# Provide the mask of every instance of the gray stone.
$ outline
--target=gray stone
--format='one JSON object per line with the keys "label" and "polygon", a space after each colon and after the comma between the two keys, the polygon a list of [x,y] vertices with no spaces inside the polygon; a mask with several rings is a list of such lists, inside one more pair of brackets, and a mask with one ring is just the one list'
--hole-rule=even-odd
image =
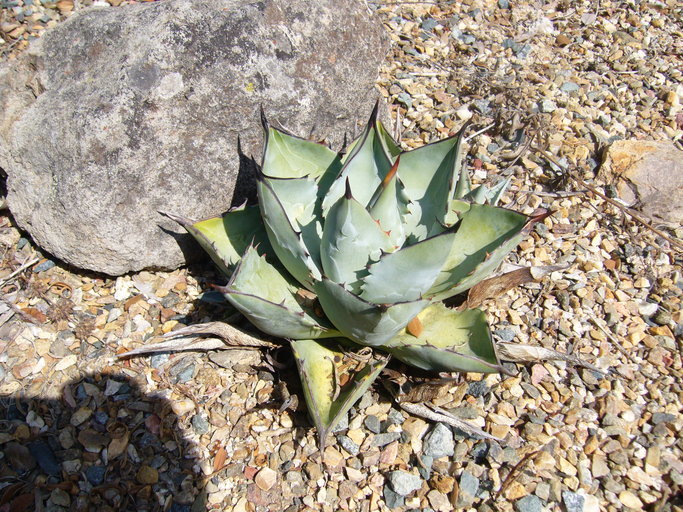
{"label": "gray stone", "polygon": [[430,433],[425,438],[423,442],[423,453],[428,456],[435,458],[438,458],[446,456],[452,456],[454,453],[455,444],[452,431],[449,427],[442,423],[437,423]]}
{"label": "gray stone", "polygon": [[405,418],[401,413],[401,412],[397,410],[392,408],[388,413],[388,417],[387,421],[391,423],[392,424],[403,424],[405,420]]}
{"label": "gray stone", "polygon": [[544,113],[550,113],[556,110],[557,106],[555,102],[551,100],[542,100],[539,105],[539,110]]}
{"label": "gray stone", "polygon": [[494,335],[498,336],[503,342],[509,342],[513,341],[516,336],[515,331],[509,328],[501,328],[503,329],[498,329],[494,331]]}
{"label": "gray stone", "polygon": [[388,473],[387,480],[393,491],[402,496],[406,496],[422,487],[422,480],[419,476],[399,470]]}
{"label": "gray stone", "polygon": [[332,429],[333,434],[334,433],[341,432],[348,429],[349,423],[349,414],[347,413],[342,416],[337,425],[337,426]]}
{"label": "gray stone", "polygon": [[574,82],[564,82],[560,88],[560,90],[567,93],[571,93],[576,92],[580,90],[580,86]]}
{"label": "gray stone", "polygon": [[562,491],[562,499],[564,503],[567,512],[583,512],[584,509],[585,497],[580,495],[577,493],[565,490],[566,491]]}
{"label": "gray stone", "polygon": [[401,436],[401,432],[389,432],[385,433],[381,433],[375,435],[372,441],[371,446],[376,447],[381,447],[391,443],[392,442],[398,440]]}
{"label": "gray stone", "polygon": [[[77,10],[69,19],[44,33],[22,56],[0,68],[0,165],[8,175],[8,205],[19,226],[28,231],[39,246],[76,267],[117,275],[146,268],[172,269],[204,253],[174,222],[158,214],[159,209],[196,219],[219,214],[254,193],[248,157],[261,155],[263,134],[258,119],[261,105],[272,124],[280,123],[295,134],[329,140],[337,149],[359,121],[365,121],[378,95],[373,85],[389,44],[383,29],[360,2],[353,0],[268,0],[247,3],[236,0],[171,0],[163,2]],[[243,155],[238,156],[238,135]]]}
{"label": "gray stone", "polygon": [[158,369],[162,367],[170,358],[170,355],[167,353],[157,354],[153,355],[150,359],[150,363],[153,368]]}
{"label": "gray stone", "polygon": [[351,455],[354,456],[358,455],[359,451],[359,446],[354,442],[347,436],[343,435],[338,435],[337,438],[339,445]]}
{"label": "gray stone", "polygon": [[468,471],[463,471],[460,477],[459,485],[461,494],[466,494],[473,498],[475,497],[479,489],[479,480],[473,475]]}
{"label": "gray stone", "polygon": [[405,502],[405,498],[392,490],[388,485],[385,485],[383,491],[383,495],[386,506],[390,509],[392,509],[404,506]]}
{"label": "gray stone", "polygon": [[208,417],[204,414],[195,414],[192,419],[191,423],[195,432],[200,435],[205,434],[209,431],[209,426]]}
{"label": "gray stone", "polygon": [[183,383],[187,382],[193,378],[195,371],[195,364],[190,364],[184,367],[180,367],[176,374],[173,370],[175,370],[175,366],[170,372],[172,375],[175,373],[175,379],[177,383]]}
{"label": "gray stone", "polygon": [[381,430],[380,420],[374,415],[368,415],[364,420],[364,424],[372,433],[379,434]]}
{"label": "gray stone", "polygon": [[675,421],[677,417],[675,414],[669,413],[659,412],[655,412],[652,416],[652,422],[656,425],[663,423],[671,423]]}
{"label": "gray stone", "polygon": [[515,502],[515,509],[519,512],[542,512],[542,502],[537,496],[533,495],[528,495]]}
{"label": "gray stone", "polygon": [[425,455],[418,456],[418,471],[423,479],[427,480],[430,478],[432,463],[433,465],[433,458]]}
{"label": "gray stone", "polygon": [[97,465],[88,467],[85,471],[86,479],[94,486],[101,485],[104,481],[104,477],[106,473],[106,467]]}

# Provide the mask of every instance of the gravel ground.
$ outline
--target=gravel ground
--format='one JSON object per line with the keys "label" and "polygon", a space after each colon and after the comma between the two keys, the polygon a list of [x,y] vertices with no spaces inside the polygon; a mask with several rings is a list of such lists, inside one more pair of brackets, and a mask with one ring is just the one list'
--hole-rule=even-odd
{"label": "gravel ground", "polygon": [[[681,337],[683,333],[681,226],[637,222],[612,200],[610,186],[595,180],[603,149],[616,139],[682,140],[683,132],[682,87],[683,9],[677,2],[513,2],[470,1],[429,3],[369,2],[395,43],[377,82],[408,148],[448,136],[469,119],[485,131],[469,143],[468,164],[478,179],[512,175],[512,186],[502,203],[528,214],[540,206],[554,211],[508,259],[519,265],[564,265],[568,268],[484,304],[497,340],[556,350],[589,363],[588,367],[561,360],[541,359],[511,366],[514,376],[466,374],[434,383],[424,399],[501,440],[482,439],[411,413],[378,385],[353,408],[322,455],[302,405],[296,406],[297,376],[278,366],[292,367],[286,348],[267,355],[258,351],[188,352],[122,360],[115,357],[182,326],[226,317],[226,309],[205,289],[221,279],[208,264],[167,273],[147,272],[111,279],[77,272],[42,254],[4,215],[0,224],[0,509],[66,510],[307,510],[448,510],[541,511],[681,510],[683,477]],[[90,1],[1,0],[2,58],[12,59],[38,34]]]}

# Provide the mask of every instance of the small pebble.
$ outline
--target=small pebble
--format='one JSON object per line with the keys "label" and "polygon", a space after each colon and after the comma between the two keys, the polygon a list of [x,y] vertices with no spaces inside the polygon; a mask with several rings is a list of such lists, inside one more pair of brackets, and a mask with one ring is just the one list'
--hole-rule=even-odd
{"label": "small pebble", "polygon": [[344,435],[338,435],[337,440],[342,448],[347,451],[350,455],[354,456],[358,455],[359,451],[359,446],[351,440],[348,436]]}
{"label": "small pebble", "polygon": [[406,496],[419,489],[422,485],[422,480],[419,476],[399,470],[389,472],[386,476],[388,482],[394,492],[401,496]]}
{"label": "small pebble", "polygon": [[442,423],[437,423],[434,427],[431,432],[426,435],[423,444],[423,453],[428,456],[435,458],[445,457],[454,455],[455,443],[452,430],[449,427]]}
{"label": "small pebble", "polygon": [[47,260],[33,267],[33,272],[38,273],[46,271],[54,267],[55,263],[51,260]]}
{"label": "small pebble", "polygon": [[147,465],[141,466],[136,475],[136,478],[138,482],[144,485],[153,485],[157,483],[159,479],[159,475],[158,470]]}
{"label": "small pebble", "polygon": [[264,467],[259,471],[254,480],[256,484],[261,490],[266,491],[270,490],[277,481],[277,473],[273,470],[268,467]]}
{"label": "small pebble", "polygon": [[579,494],[575,492],[564,490],[566,491],[562,491],[562,499],[565,505],[567,512],[583,512],[584,508],[585,498]]}
{"label": "small pebble", "polygon": [[364,420],[364,424],[372,433],[379,434],[381,430],[380,420],[374,415],[368,415]]}
{"label": "small pebble", "polygon": [[515,502],[515,508],[517,512],[542,512],[543,508],[542,502],[537,496],[533,495],[528,495]]}
{"label": "small pebble", "polygon": [[94,486],[99,486],[104,482],[104,478],[106,473],[106,467],[97,465],[86,468],[85,473],[88,482]]}
{"label": "small pebble", "polygon": [[396,508],[403,507],[405,503],[405,497],[395,492],[387,485],[385,485],[383,491],[383,495],[386,506],[390,509],[394,509]]}
{"label": "small pebble", "polygon": [[204,413],[200,413],[193,416],[191,421],[194,431],[199,435],[205,434],[209,432],[209,424],[208,417]]}
{"label": "small pebble", "polygon": [[54,453],[48,444],[41,440],[37,440],[28,444],[28,447],[31,454],[36,461],[39,467],[47,474],[53,476],[59,476],[61,473],[61,467]]}

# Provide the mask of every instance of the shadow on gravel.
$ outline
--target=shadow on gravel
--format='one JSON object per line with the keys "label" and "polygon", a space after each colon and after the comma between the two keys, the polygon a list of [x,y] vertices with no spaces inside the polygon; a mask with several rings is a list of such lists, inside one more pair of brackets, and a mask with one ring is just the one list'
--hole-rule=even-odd
{"label": "shadow on gravel", "polygon": [[195,512],[206,510],[202,477],[193,470],[198,467],[194,442],[183,438],[177,426],[178,419],[167,400],[161,397],[143,393],[131,379],[122,374],[96,374],[68,384],[61,389],[59,400],[0,396],[0,512],[29,511],[150,511]]}

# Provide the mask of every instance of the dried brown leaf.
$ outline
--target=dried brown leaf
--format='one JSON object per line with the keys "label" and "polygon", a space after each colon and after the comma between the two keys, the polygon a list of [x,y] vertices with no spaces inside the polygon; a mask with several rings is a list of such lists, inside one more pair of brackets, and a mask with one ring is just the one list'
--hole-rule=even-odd
{"label": "dried brown leaf", "polygon": [[485,300],[498,297],[504,294],[511,289],[526,283],[540,280],[547,275],[552,272],[564,269],[567,267],[559,265],[560,266],[541,266],[520,268],[485,280],[472,287],[469,291],[466,303],[468,308],[475,308],[482,304]]}
{"label": "dried brown leaf", "polygon": [[21,312],[24,317],[29,320],[33,323],[42,324],[47,322],[47,317],[44,313],[37,309],[32,307],[21,308]]}
{"label": "dried brown leaf", "polygon": [[214,457],[213,466],[213,471],[216,472],[221,470],[225,465],[227,458],[227,453],[224,447],[222,445],[217,451]]}

